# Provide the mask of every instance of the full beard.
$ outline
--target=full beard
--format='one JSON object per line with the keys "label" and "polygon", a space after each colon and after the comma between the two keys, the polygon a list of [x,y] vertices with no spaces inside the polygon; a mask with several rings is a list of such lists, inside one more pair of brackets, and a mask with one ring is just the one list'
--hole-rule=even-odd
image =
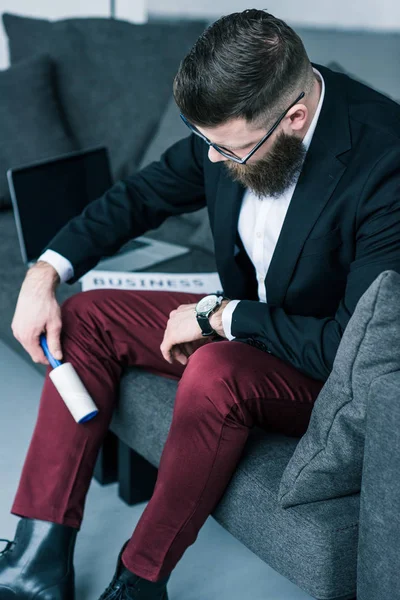
{"label": "full beard", "polygon": [[303,164],[306,153],[306,149],[301,140],[295,136],[280,133],[277,138],[268,155],[254,162],[243,165],[230,161],[225,161],[224,163],[234,180],[239,182],[248,188],[250,188],[257,197],[270,196],[275,198],[280,196],[297,181],[299,175]]}

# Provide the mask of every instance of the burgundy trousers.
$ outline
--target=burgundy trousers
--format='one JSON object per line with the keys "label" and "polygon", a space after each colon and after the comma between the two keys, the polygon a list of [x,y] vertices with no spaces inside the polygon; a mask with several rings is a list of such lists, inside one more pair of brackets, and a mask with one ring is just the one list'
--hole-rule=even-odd
{"label": "burgundy trousers", "polygon": [[177,362],[170,364],[162,357],[160,347],[170,312],[182,304],[197,302],[205,294],[151,291],[98,290],[79,293],[67,300],[62,307],[63,328],[61,337],[64,359],[73,364],[99,409],[99,415],[85,424],[76,424],[47,374],[41,398],[37,420],[11,512],[15,515],[44,520],[80,528],[83,516],[85,501],[99,449],[107,431],[118,396],[118,387],[122,369],[130,364],[167,378],[179,380],[171,425],[161,458],[154,492],[143,513],[122,556],[125,566],[138,575],[152,581],[163,579],[171,572],[187,548],[195,542],[200,529],[219,501],[235,470],[251,428],[255,425],[291,436],[302,436],[306,431],[314,402],[323,384],[306,376],[276,357],[244,343],[225,340],[211,341],[198,348],[190,357],[185,366]]}

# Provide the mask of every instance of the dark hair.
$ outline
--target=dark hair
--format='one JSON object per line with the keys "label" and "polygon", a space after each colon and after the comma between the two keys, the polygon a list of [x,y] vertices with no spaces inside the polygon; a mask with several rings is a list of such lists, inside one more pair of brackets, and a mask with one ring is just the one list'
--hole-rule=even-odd
{"label": "dark hair", "polygon": [[263,10],[249,9],[239,13],[235,13],[222,17],[206,29],[181,63],[175,79],[173,88],[175,100],[179,108],[189,121],[196,125],[211,126],[220,124],[236,117],[243,117],[249,122],[269,119],[278,112],[286,101],[290,104],[295,98],[294,94],[302,91],[309,92],[312,86],[313,76],[312,68],[303,44],[299,37],[286,23]]}

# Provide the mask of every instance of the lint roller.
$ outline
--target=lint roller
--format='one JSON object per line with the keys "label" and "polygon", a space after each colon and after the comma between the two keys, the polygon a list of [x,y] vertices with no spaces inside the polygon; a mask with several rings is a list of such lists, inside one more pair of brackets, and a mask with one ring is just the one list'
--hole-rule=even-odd
{"label": "lint roller", "polygon": [[77,423],[84,423],[96,416],[99,411],[75,370],[71,363],[63,363],[53,357],[49,350],[45,334],[40,334],[40,344],[46,357],[53,369],[49,372],[49,376],[73,417]]}

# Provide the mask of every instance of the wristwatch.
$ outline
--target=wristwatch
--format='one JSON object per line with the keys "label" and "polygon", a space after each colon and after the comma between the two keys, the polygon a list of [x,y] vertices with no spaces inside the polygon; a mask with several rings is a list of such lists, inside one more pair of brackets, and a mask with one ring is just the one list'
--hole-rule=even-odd
{"label": "wristwatch", "polygon": [[201,299],[197,304],[195,308],[196,316],[199,325],[202,331],[202,336],[218,335],[216,331],[212,328],[209,321],[209,317],[221,304],[225,296],[219,296],[216,294],[210,294]]}

